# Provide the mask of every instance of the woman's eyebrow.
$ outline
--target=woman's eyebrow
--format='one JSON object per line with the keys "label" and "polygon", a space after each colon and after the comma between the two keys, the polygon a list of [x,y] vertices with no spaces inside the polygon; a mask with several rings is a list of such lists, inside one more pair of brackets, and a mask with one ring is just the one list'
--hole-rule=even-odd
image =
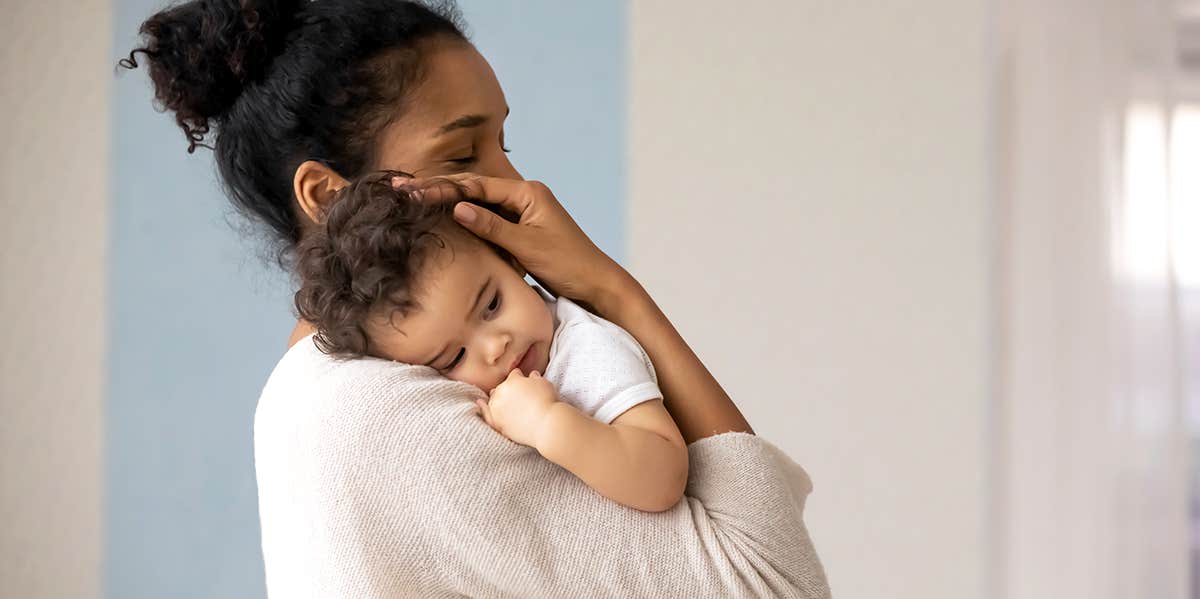
{"label": "woman's eyebrow", "polygon": [[459,129],[476,127],[488,121],[488,116],[475,114],[476,115],[465,115],[441,127],[433,137],[437,137]]}
{"label": "woman's eyebrow", "polygon": [[[437,137],[459,129],[476,127],[485,123],[490,119],[487,115],[475,114],[465,115],[441,127],[433,136]],[[510,112],[510,108],[506,107],[505,118]]]}

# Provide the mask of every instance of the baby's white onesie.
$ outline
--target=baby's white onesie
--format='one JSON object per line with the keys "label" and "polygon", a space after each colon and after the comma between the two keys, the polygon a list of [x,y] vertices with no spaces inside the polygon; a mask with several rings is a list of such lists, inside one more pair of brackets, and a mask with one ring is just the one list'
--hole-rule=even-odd
{"label": "baby's white onesie", "polygon": [[617,325],[591,313],[564,297],[555,298],[539,286],[533,286],[554,314],[555,328],[551,344],[548,365],[543,376],[555,386],[561,400],[571,404],[606,425],[634,405],[662,397],[652,363],[643,349],[631,335]]}

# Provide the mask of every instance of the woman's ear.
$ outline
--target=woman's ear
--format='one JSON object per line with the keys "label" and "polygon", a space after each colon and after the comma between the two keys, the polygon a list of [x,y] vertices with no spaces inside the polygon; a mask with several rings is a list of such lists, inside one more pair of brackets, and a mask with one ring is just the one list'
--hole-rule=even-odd
{"label": "woman's ear", "polygon": [[313,160],[307,160],[297,167],[293,181],[294,193],[300,208],[311,223],[322,223],[336,192],[347,185],[348,181],[328,166]]}

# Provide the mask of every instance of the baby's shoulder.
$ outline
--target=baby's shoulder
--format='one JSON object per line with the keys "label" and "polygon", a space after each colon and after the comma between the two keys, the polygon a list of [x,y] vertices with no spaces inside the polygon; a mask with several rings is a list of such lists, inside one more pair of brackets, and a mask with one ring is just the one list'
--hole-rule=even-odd
{"label": "baby's shoulder", "polygon": [[556,304],[556,314],[559,325],[558,329],[560,334],[576,336],[605,336],[610,335],[617,331],[623,331],[620,327],[601,317],[588,311],[582,307],[566,298],[559,298]]}
{"label": "baby's shoulder", "polygon": [[580,306],[564,298],[560,298],[557,313],[560,323],[553,343],[578,349],[598,351],[632,350],[640,354],[641,347],[632,336],[618,325],[586,310]]}

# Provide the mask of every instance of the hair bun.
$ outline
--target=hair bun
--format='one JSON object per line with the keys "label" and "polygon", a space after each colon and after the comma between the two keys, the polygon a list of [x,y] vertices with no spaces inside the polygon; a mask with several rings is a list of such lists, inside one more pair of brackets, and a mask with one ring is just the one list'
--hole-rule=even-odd
{"label": "hair bun", "polygon": [[148,60],[156,98],[167,109],[175,112],[177,121],[189,135],[191,152],[209,130],[209,119],[222,115],[233,105],[245,86],[263,76],[273,58],[281,52],[300,12],[309,0],[194,0],[162,11],[143,22],[140,30],[145,46],[135,49],[119,64],[130,69],[137,67],[136,54],[143,53]]}

